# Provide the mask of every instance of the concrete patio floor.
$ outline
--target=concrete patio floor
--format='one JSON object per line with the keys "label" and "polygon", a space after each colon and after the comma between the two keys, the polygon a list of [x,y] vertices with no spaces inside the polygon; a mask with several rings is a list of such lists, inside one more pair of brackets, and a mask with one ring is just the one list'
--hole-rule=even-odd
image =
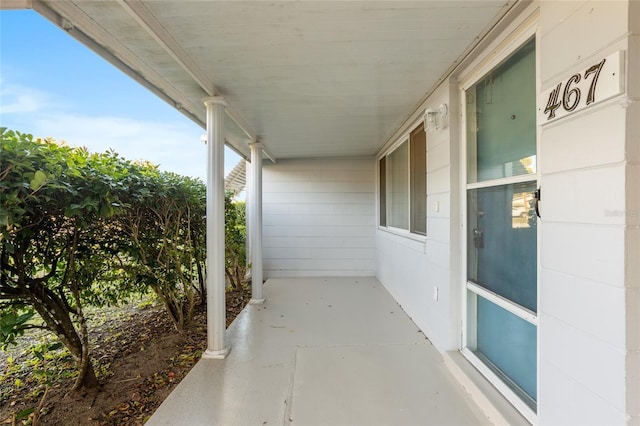
{"label": "concrete patio floor", "polygon": [[490,424],[488,419],[449,372],[442,357],[379,282],[374,278],[288,278],[268,280],[264,288],[266,304],[247,306],[229,328],[227,334],[232,353],[224,360],[200,360],[158,409],[147,424],[152,425],[468,425]]}

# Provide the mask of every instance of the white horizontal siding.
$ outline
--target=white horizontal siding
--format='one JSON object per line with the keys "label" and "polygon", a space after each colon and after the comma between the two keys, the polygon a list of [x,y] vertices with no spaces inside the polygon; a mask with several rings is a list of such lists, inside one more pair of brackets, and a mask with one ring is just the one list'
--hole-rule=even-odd
{"label": "white horizontal siding", "polygon": [[[540,424],[626,424],[625,413],[634,414],[628,398],[628,337],[634,334],[629,325],[627,249],[625,243],[628,239],[628,153],[627,116],[628,96],[623,95],[542,126],[539,141],[542,196],[541,202],[540,249],[539,327],[538,410]],[[625,39],[629,29],[629,2],[540,2],[539,60],[541,85],[543,90],[558,83],[573,73],[582,70],[619,49],[631,53]]]}
{"label": "white horizontal siding", "polygon": [[[376,264],[377,276],[406,312],[427,336],[437,349],[443,352],[457,348],[458,324],[459,283],[454,281],[455,274],[451,268],[452,236],[452,223],[456,220],[451,211],[452,195],[452,180],[457,170],[451,160],[450,127],[427,133],[427,235],[423,242],[380,229],[376,234]],[[445,82],[427,101],[427,105],[451,104],[449,97],[450,86]],[[438,299],[433,298],[437,287]]]}
{"label": "white horizontal siding", "polygon": [[333,248],[337,247],[342,248],[366,248],[370,249],[374,245],[374,241],[373,237],[359,237],[339,238],[324,236],[318,237],[307,237],[303,238],[293,237],[272,237],[264,244],[264,248],[303,248],[311,246],[319,248]]}
{"label": "white horizontal siding", "polygon": [[[373,208],[374,196],[373,192],[367,193],[350,193],[340,192],[312,193],[301,191],[303,192],[294,192],[264,193],[263,198],[263,205],[276,204],[290,204],[293,202],[303,204],[346,204],[369,205]],[[293,195],[297,198],[292,199]]]}
{"label": "white horizontal siding", "polygon": [[299,226],[279,225],[277,226],[263,226],[263,233],[265,240],[265,244],[269,246],[269,237],[278,237],[282,236],[287,237],[319,237],[324,236],[338,239],[342,237],[363,237],[363,230],[361,226],[346,226],[342,225],[328,226],[315,226],[311,225]]}
{"label": "white horizontal siding", "polygon": [[263,217],[263,224],[266,226],[277,226],[281,225],[283,216],[287,216],[287,226],[294,227],[298,226],[302,227],[306,226],[321,227],[325,226],[334,227],[350,227],[366,225],[374,226],[374,218],[369,216],[363,217],[355,215],[321,215],[281,214],[265,214]]}
{"label": "white horizontal siding", "polygon": [[264,260],[295,259],[314,260],[347,259],[351,260],[356,259],[363,259],[365,260],[373,258],[373,248],[340,248],[332,247],[328,248],[308,247],[301,248],[297,247],[294,248],[271,248],[268,252],[268,258],[266,255]]}
{"label": "white horizontal siding", "polygon": [[314,276],[373,276],[375,271],[374,254],[375,203],[375,160],[371,158],[332,158],[326,159],[282,160],[275,164],[266,164],[263,173],[263,251],[265,272],[268,277]]}

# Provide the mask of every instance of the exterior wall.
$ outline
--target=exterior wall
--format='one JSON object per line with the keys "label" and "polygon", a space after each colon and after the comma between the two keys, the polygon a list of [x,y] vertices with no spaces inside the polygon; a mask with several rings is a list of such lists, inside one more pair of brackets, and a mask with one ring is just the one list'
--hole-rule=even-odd
{"label": "exterior wall", "polygon": [[[427,239],[409,237],[392,233],[382,228],[376,229],[376,275],[416,324],[421,328],[437,349],[442,352],[458,348],[459,342],[459,317],[460,305],[458,277],[451,265],[452,259],[450,253],[458,246],[457,235],[453,233],[457,228],[457,220],[451,218],[452,201],[457,207],[457,148],[452,151],[450,143],[451,132],[456,132],[452,125],[427,134]],[[437,106],[443,103],[450,104],[449,84],[443,84],[418,111],[424,112],[427,106]],[[421,118],[419,114],[410,121],[407,130]],[[456,155],[452,166],[452,154]],[[436,287],[438,292],[437,301],[435,297]],[[456,116],[451,110],[449,116]]]}
{"label": "exterior wall", "polygon": [[375,162],[373,157],[361,158],[280,160],[275,164],[265,162],[263,169],[263,249],[265,277],[316,276],[374,276]]}
{"label": "exterior wall", "polygon": [[627,175],[626,196],[627,204],[625,212],[626,226],[625,256],[626,322],[627,355],[626,368],[626,382],[627,390],[626,401],[629,424],[640,424],[640,241],[640,77],[640,19],[640,1],[631,1],[629,12],[629,48],[630,56],[628,62],[628,94],[629,102],[626,114],[627,164]]}
{"label": "exterior wall", "polygon": [[[539,127],[539,183],[542,188],[541,217],[539,224],[538,385],[538,424],[640,424],[640,78],[640,2],[608,2],[586,1],[560,2],[538,1],[523,9],[522,17],[497,27],[503,32],[484,43],[467,63],[481,63],[496,53],[501,38],[516,28],[519,21],[537,11],[537,41],[538,91],[542,91],[618,50],[626,51],[626,93]],[[377,226],[375,196],[376,161],[372,158],[288,160],[264,167],[264,224],[265,268],[268,276],[376,275],[440,352],[461,348],[462,262],[461,219],[464,207],[464,185],[460,182],[461,152],[458,85],[454,77],[448,79],[420,105],[389,143],[393,143],[416,124],[425,108],[445,103],[451,108],[446,128],[427,134],[427,238],[397,234]]]}
{"label": "exterior wall", "polygon": [[[540,424],[624,424],[629,420],[627,360],[629,356],[630,316],[637,318],[637,312],[628,312],[627,300],[638,287],[625,276],[625,243],[635,232],[627,222],[632,219],[626,204],[638,190],[639,175],[629,161],[627,122],[633,109],[637,110],[637,100],[629,104],[629,93],[542,126],[539,140],[542,196],[542,222],[540,238],[539,315],[539,388],[538,413]],[[539,53],[540,83],[543,90],[617,50],[632,54],[628,34],[629,2],[546,2],[540,2]],[[627,87],[633,76],[629,68]]]}
{"label": "exterior wall", "polygon": [[[518,21],[537,11],[538,88],[541,92],[614,52],[624,50],[627,59],[625,93],[539,127],[539,168],[542,191],[539,243],[538,368],[538,424],[640,424],[640,78],[640,1],[587,1],[557,2],[539,1],[531,4],[520,17],[499,27],[502,34],[492,35],[498,40],[514,29]],[[461,222],[464,188],[459,181],[460,145],[458,112],[451,111],[449,128],[427,135],[427,238],[425,242],[413,240],[380,229],[376,230],[376,275],[441,352],[460,347],[462,284]],[[459,104],[456,81],[451,79],[441,85],[414,114],[414,120],[425,107],[447,103],[451,109]],[[488,40],[469,62],[481,63],[499,51],[499,42]],[[438,287],[438,300],[434,300],[434,287]],[[434,211],[437,200],[441,211]]]}

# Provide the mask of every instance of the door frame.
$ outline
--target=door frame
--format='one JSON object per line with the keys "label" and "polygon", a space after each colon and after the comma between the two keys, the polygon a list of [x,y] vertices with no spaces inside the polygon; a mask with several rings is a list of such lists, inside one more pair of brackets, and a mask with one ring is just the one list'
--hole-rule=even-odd
{"label": "door frame", "polygon": [[[537,94],[541,93],[540,68],[540,37],[538,25],[539,14],[537,9],[514,23],[493,42],[463,71],[458,79],[458,99],[460,111],[459,133],[460,147],[459,169],[460,175],[460,222],[461,226],[460,239],[460,259],[461,333],[460,350],[462,354],[531,424],[538,424],[538,413],[532,409],[486,364],[467,347],[468,329],[470,322],[468,318],[467,247],[467,192],[476,185],[467,183],[467,166],[466,91],[490,71],[525,44],[530,38],[535,38],[536,109],[540,106]],[[536,326],[537,343],[540,341],[539,320],[540,305],[541,237],[542,222],[537,220],[537,299],[538,313],[530,312],[517,312],[519,316]],[[496,184],[505,184],[536,180],[537,187],[541,187],[541,154],[540,143],[541,129],[536,122],[536,173],[532,175],[524,175],[490,181]],[[482,288],[475,286],[475,293],[488,298],[493,303],[513,313],[510,305],[501,301],[502,297]],[[538,392],[536,400],[539,401],[540,390],[539,383],[540,345],[537,344],[536,362],[538,367],[536,380]],[[488,183],[483,181],[479,186]]]}

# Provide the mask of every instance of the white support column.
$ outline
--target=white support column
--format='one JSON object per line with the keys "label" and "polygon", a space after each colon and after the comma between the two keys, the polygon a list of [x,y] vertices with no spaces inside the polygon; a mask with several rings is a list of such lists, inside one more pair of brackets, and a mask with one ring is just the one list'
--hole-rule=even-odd
{"label": "white support column", "polygon": [[249,278],[251,271],[250,264],[251,266],[251,243],[252,231],[251,212],[252,191],[251,187],[252,183],[251,172],[251,163],[247,160],[245,163],[245,214],[246,236],[246,260],[247,270],[245,278]]}
{"label": "white support column", "polygon": [[262,144],[258,143],[250,143],[251,159],[251,186],[249,206],[251,210],[250,214],[251,248],[251,263],[252,297],[250,303],[255,304],[260,304],[264,302],[263,291],[263,269],[262,246]]}
{"label": "white support column", "polygon": [[203,100],[206,106],[207,134],[207,152],[208,164],[207,173],[206,220],[207,236],[206,240],[207,258],[207,273],[206,277],[207,297],[207,348],[202,358],[224,359],[230,350],[225,343],[226,321],[225,278],[224,267],[225,263],[224,184],[224,124],[226,103],[222,97],[210,97]]}

